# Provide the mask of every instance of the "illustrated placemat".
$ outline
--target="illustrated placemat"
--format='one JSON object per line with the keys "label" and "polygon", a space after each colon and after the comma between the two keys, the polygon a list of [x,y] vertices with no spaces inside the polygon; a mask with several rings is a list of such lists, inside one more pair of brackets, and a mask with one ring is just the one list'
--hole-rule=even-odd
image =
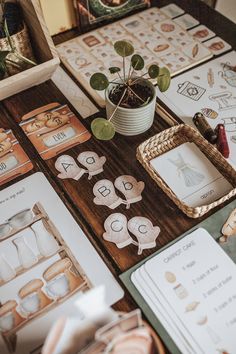
{"label": "illustrated placemat", "polygon": [[7,354],[12,351],[18,354],[40,353],[40,349],[52,325],[62,314],[70,316],[74,314],[74,302],[82,293],[93,287],[103,284],[109,289],[106,296],[106,301],[109,306],[118,301],[123,295],[123,291],[81,229],[54,190],[46,178],[42,173],[36,173],[0,192],[0,204],[1,208],[0,223],[0,340],[1,354]]}
{"label": "illustrated placemat", "polygon": [[173,79],[167,92],[159,94],[160,99],[184,122],[196,128],[192,120],[196,112],[202,112],[205,117],[212,128],[215,128],[218,123],[224,124],[230,151],[229,162],[236,168],[236,73],[233,69],[236,62],[236,52],[232,51],[195,69],[189,71]]}
{"label": "illustrated placemat", "polygon": [[[181,354],[181,353],[167,332],[158,319],[151,310],[148,305],[140,294],[136,289],[131,281],[131,277],[132,273],[147,261],[163,251],[190,233],[198,228],[202,228],[208,231],[213,238],[217,240],[221,237],[221,230],[223,226],[228,218],[230,214],[236,207],[236,201],[234,201],[229,204],[206,219],[194,227],[190,230],[183,234],[175,240],[142,261],[122,274],[120,277],[122,281],[138,305],[142,310],[154,328],[161,337],[165,343],[171,353]],[[232,260],[236,263],[236,237],[231,237],[227,242],[222,244],[222,247]]]}
{"label": "illustrated placemat", "polygon": [[[204,61],[213,56],[212,48],[208,47],[202,41],[209,38],[213,32],[204,27],[200,27],[196,32],[192,33],[187,30],[200,23],[188,14],[183,15],[173,20],[172,18],[182,13],[181,9],[172,7],[160,9],[154,7],[137,14],[90,32],[58,45],[57,49],[63,63],[67,68],[92,96],[100,106],[104,106],[104,92],[96,92],[90,87],[89,82],[90,78],[94,72],[98,71],[108,73],[108,68],[112,66],[122,67],[122,62],[116,54],[112,45],[115,41],[124,39],[132,42],[136,52],[141,54],[145,61],[145,68],[143,72],[146,72],[150,64],[154,63],[158,65],[168,67],[172,76]],[[110,79],[113,79],[110,73]]]}

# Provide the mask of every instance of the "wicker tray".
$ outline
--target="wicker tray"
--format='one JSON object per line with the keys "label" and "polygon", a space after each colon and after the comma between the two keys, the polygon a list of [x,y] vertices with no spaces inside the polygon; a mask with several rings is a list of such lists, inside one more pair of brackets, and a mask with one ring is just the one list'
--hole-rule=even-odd
{"label": "wicker tray", "polygon": [[[181,210],[188,216],[192,218],[198,218],[217,206],[223,203],[236,195],[236,172],[228,162],[223,157],[217,149],[209,143],[194,129],[187,125],[182,124],[163,131],[147,140],[140,145],[137,150],[137,158],[150,175],[156,182],[158,185]],[[212,203],[193,208],[187,205],[177,198],[175,194],[150,164],[150,160],[186,142],[194,142],[198,147],[225,178],[232,184],[233,188],[230,192]]]}

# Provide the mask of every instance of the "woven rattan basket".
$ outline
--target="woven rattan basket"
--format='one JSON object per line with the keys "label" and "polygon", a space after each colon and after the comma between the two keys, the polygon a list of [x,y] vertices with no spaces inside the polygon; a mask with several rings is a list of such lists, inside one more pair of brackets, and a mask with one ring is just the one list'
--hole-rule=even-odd
{"label": "woven rattan basket", "polygon": [[[140,145],[137,150],[137,158],[150,175],[156,182],[158,185],[170,198],[186,215],[192,218],[197,218],[203,215],[215,207],[223,203],[236,195],[236,171],[231,166],[223,157],[217,149],[209,143],[194,129],[187,125],[182,124],[182,125],[175,126],[160,133],[147,140]],[[194,142],[198,147],[225,178],[232,184],[233,188],[228,194],[210,204],[197,207],[191,207],[182,202],[168,186],[162,178],[157,173],[151,165],[150,160],[186,142]]]}
{"label": "woven rattan basket", "polygon": [[[24,24],[22,30],[15,34],[11,36],[11,40],[13,45],[16,49],[18,53],[31,60],[35,61],[35,60],[32,49],[28,32],[26,25]],[[28,65],[28,66],[24,64],[24,69],[18,69],[20,68],[14,65],[15,64],[8,63],[7,66],[7,70],[9,75],[14,75],[31,66]],[[9,43],[7,39],[8,38],[1,38],[0,41],[0,51],[11,50]],[[18,59],[14,53],[10,53],[7,58],[16,63],[17,64],[22,66],[22,62],[19,58]]]}

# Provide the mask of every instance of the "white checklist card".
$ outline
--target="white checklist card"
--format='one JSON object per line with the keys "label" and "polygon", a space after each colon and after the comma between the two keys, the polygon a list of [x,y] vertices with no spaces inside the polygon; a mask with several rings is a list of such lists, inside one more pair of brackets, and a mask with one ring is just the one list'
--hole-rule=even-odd
{"label": "white checklist card", "polygon": [[236,267],[234,263],[205,229],[199,228],[152,258],[132,273],[131,280],[144,299],[165,328],[183,354],[204,354],[235,353],[236,343],[235,333],[236,329],[236,314],[235,310],[236,298]]}

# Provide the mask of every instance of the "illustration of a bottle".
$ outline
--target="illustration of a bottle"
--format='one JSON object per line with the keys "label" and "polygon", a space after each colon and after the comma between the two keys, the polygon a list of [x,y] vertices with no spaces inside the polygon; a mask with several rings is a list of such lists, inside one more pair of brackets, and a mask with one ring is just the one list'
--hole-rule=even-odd
{"label": "illustration of a bottle", "polygon": [[35,235],[38,248],[41,255],[45,257],[48,257],[57,252],[59,248],[59,246],[56,240],[53,236],[46,228],[42,220],[40,220],[31,226],[31,228]]}
{"label": "illustration of a bottle", "polygon": [[194,169],[194,167],[185,162],[183,158],[179,152],[178,157],[176,160],[169,159],[169,161],[177,167],[177,172],[183,176],[186,187],[191,187],[199,185],[204,179],[205,178],[204,175]]}
{"label": "illustration of a bottle", "polygon": [[16,276],[16,272],[14,268],[8,263],[4,255],[2,253],[0,256],[0,278],[5,282],[9,281],[15,277]]}
{"label": "illustration of a bottle", "polygon": [[31,267],[38,262],[38,258],[34,253],[30,247],[29,247],[25,241],[24,237],[19,237],[12,241],[15,246],[16,246],[18,254],[20,265],[21,263],[22,267],[26,269]]}

